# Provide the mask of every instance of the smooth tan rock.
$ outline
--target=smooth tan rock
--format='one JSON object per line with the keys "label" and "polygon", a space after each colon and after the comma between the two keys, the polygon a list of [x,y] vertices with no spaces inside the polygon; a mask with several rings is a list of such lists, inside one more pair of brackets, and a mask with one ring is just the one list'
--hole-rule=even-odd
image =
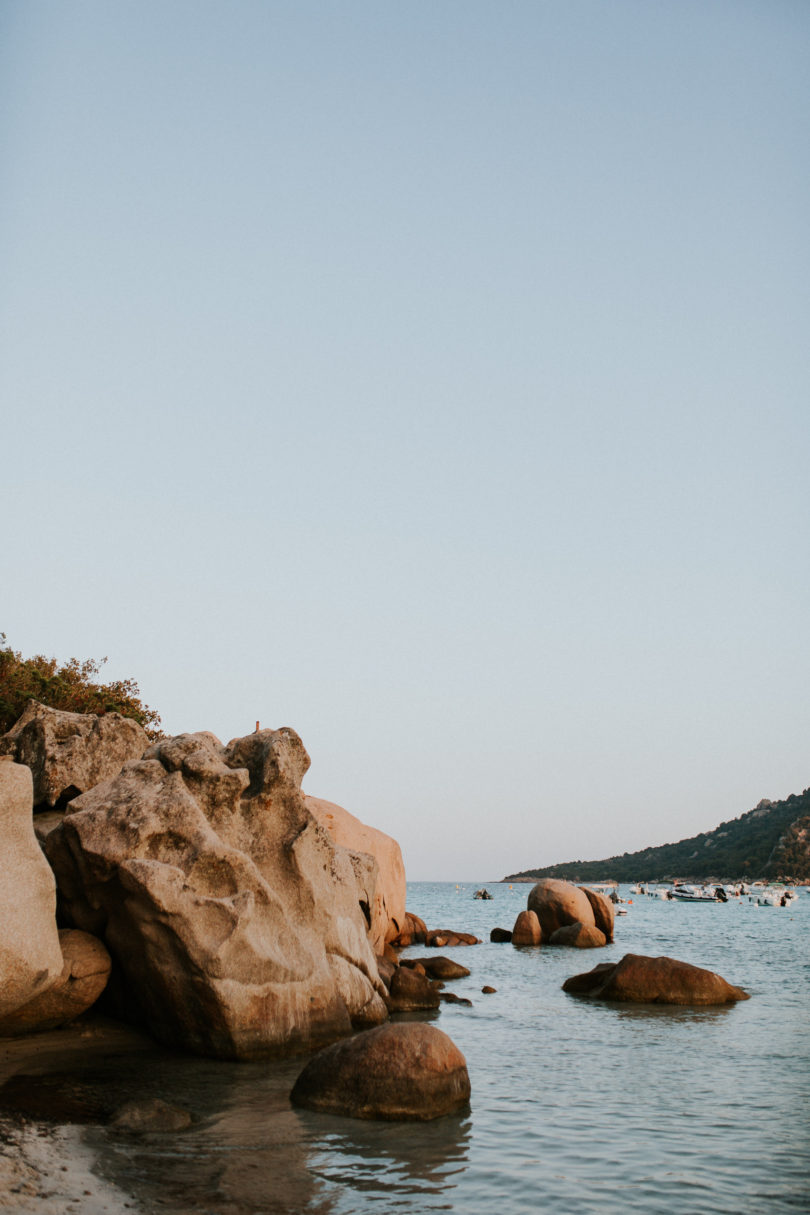
{"label": "smooth tan rock", "polygon": [[63,905],[76,926],[102,937],[126,980],[128,999],[138,1007],[151,1032],[162,1042],[222,1058],[254,1058],[311,1048],[350,1032],[352,1024],[385,1019],[384,992],[360,903],[373,878],[374,861],[340,848],[307,809],[299,786],[310,760],[297,733],[285,729],[261,731],[223,745],[211,734],[182,735],[155,743],[140,760],[128,762],[119,774],[73,801],[62,824],[49,834],[45,846],[56,873]]}
{"label": "smooth tan rock", "polygon": [[114,712],[103,715],[74,713],[53,709],[30,699],[24,712],[9,732],[0,737],[0,753],[9,755],[32,770],[34,782],[34,804],[51,806],[70,799],[117,774],[128,760],[140,757],[149,745],[149,738],[138,722]]}
{"label": "smooth tan rock", "polygon": [[542,879],[533,887],[528,896],[527,907],[536,913],[540,923],[544,940],[548,940],[557,929],[569,924],[580,923],[584,925],[595,925],[595,920],[590,901],[585,893],[571,883],[554,879]]}
{"label": "smooth tan rock", "polygon": [[107,984],[111,967],[110,954],[98,938],[78,930],[67,929],[59,931],[58,937],[63,957],[61,974],[49,988],[15,1011],[0,1018],[0,1035],[5,1036],[50,1030],[69,1022],[91,1007],[101,994]]}
{"label": "smooth tan rock", "polygon": [[597,999],[644,1003],[658,1003],[678,1005],[718,1005],[748,999],[749,995],[743,989],[733,986],[717,974],[693,965],[663,956],[655,957],[627,954],[616,964],[601,964],[589,973],[570,977],[563,985],[564,991]]}
{"label": "smooth tan rock", "polygon": [[511,935],[512,944],[520,947],[541,945],[542,937],[542,931],[539,919],[533,910],[522,910],[517,917]]}
{"label": "smooth tan rock", "polygon": [[465,1058],[449,1037],[436,1027],[421,1023],[384,1025],[327,1048],[314,1057],[299,1075],[291,1094],[293,1104],[324,1112],[365,1119],[402,1120],[429,1120],[465,1108],[470,1099],[470,1084]]}
{"label": "smooth tan rock", "polygon": [[0,1017],[8,1016],[48,989],[61,974],[63,962],[55,916],[56,904],[56,888],[53,874],[38,844],[33,827],[33,787],[32,774],[29,768],[4,758],[0,763],[0,840],[2,844],[2,867],[0,871]]}
{"label": "smooth tan rock", "polygon": [[399,933],[390,943],[394,948],[401,948],[416,944],[424,943],[427,933],[427,928],[423,920],[412,913],[406,911],[404,924]]}
{"label": "smooth tan rock", "polygon": [[605,936],[607,942],[611,943],[614,938],[615,912],[614,906],[609,897],[599,891],[593,890],[586,886],[581,886],[580,889],[584,892],[590,903],[593,912],[595,925]]}
{"label": "smooth tan rock", "polygon": [[400,847],[396,840],[375,828],[366,825],[342,807],[331,802],[305,795],[305,804],[317,821],[329,831],[336,844],[352,852],[370,854],[378,865],[376,884],[368,910],[370,938],[375,952],[380,953],[385,943],[396,938],[405,924],[406,874]]}
{"label": "smooth tan rock", "polygon": [[554,946],[565,946],[579,948],[589,948],[604,947],[607,942],[605,934],[593,925],[585,925],[579,923],[571,925],[567,925],[556,930],[549,939],[548,944]]}

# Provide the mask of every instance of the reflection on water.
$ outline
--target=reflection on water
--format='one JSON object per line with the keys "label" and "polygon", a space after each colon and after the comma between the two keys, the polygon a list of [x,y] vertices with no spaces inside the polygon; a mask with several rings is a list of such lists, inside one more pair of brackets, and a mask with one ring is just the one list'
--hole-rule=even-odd
{"label": "reflection on water", "polygon": [[363,1193],[363,1210],[389,1211],[393,1201],[409,1196],[412,1202],[407,1209],[422,1210],[448,1209],[451,1204],[449,1196],[467,1163],[471,1125],[469,1115],[449,1116],[432,1123],[379,1123],[330,1118],[307,1111],[298,1112],[310,1142],[309,1169],[328,1187],[333,1196],[335,1213],[357,1210],[356,1194]]}

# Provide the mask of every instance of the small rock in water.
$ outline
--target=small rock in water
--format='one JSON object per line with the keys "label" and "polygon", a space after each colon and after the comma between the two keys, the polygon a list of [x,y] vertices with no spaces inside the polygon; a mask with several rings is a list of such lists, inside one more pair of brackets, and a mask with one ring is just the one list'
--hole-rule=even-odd
{"label": "small rock in water", "polygon": [[434,1119],[467,1106],[470,1095],[470,1081],[464,1057],[449,1037],[432,1025],[412,1022],[399,1024],[387,1023],[329,1046],[313,1057],[300,1074],[291,1093],[291,1103],[318,1111],[365,1119],[420,1121]]}
{"label": "small rock in water", "polygon": [[498,990],[493,987],[489,986],[485,986],[481,989],[483,994],[496,994]]}

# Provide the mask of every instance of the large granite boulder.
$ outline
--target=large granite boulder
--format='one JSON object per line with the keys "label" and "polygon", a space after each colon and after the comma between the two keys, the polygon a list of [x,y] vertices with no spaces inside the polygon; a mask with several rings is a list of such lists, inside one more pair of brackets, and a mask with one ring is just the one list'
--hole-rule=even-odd
{"label": "large granite boulder", "polygon": [[375,828],[366,825],[339,805],[322,799],[306,795],[304,803],[320,824],[328,830],[336,844],[352,852],[371,855],[377,863],[378,873],[373,901],[369,909],[371,940],[376,953],[381,953],[385,944],[396,938],[405,924],[406,880],[405,869],[400,847],[396,840]]}
{"label": "large granite boulder", "polygon": [[594,918],[595,927],[604,934],[607,943],[611,943],[614,938],[615,910],[613,904],[608,896],[599,891],[594,890],[586,886],[579,887],[584,892],[590,903]]}
{"label": "large granite boulder", "polygon": [[469,1101],[470,1084],[465,1058],[449,1037],[436,1027],[421,1022],[383,1025],[327,1048],[311,1059],[298,1078],[291,1094],[293,1104],[323,1112],[367,1119],[400,1120],[428,1120],[465,1108]]}
{"label": "large granite boulder", "polygon": [[680,1005],[719,1005],[750,998],[743,989],[733,986],[717,974],[694,965],[669,958],[627,954],[617,963],[598,964],[592,971],[569,978],[563,985],[564,991],[597,999],[641,1003],[658,1003]]}
{"label": "large granite boulder", "polygon": [[0,842],[2,846],[2,879],[0,889],[0,1017],[10,1015],[46,990],[54,983],[62,971],[63,961],[56,921],[56,889],[53,875],[36,839],[33,828],[33,783],[30,768],[3,757],[0,761]]}
{"label": "large granite boulder", "polygon": [[52,986],[15,1011],[0,1017],[0,1035],[7,1036],[54,1029],[73,1020],[93,1005],[106,986],[111,967],[110,955],[100,940],[84,932],[73,929],[63,929],[58,933],[63,959],[62,971]]}
{"label": "large granite boulder", "polygon": [[544,941],[549,939],[556,930],[567,925],[577,923],[594,926],[595,919],[591,904],[585,892],[571,883],[554,879],[542,879],[533,887],[528,896],[527,905],[528,909],[535,912],[540,922]]}
{"label": "large granite boulder", "polygon": [[34,782],[34,804],[52,807],[69,800],[99,783],[115,776],[127,761],[140,757],[149,745],[149,738],[137,722],[116,712],[101,715],[73,713],[50,708],[30,699],[25,710],[11,730],[0,738],[0,754],[9,755],[32,770]]}
{"label": "large granite boulder", "polygon": [[48,835],[45,847],[56,874],[62,906],[75,926],[103,938],[126,981],[128,995],[155,1036],[168,1044],[219,1057],[254,1058],[312,1048],[350,1032],[353,1025],[386,1019],[383,993],[362,905],[373,888],[374,861],[340,849],[307,809],[299,786],[310,761],[299,736],[289,729],[259,731],[223,746],[211,733],[182,735],[155,743],[140,760],[129,761],[115,778],[74,799],[62,824]]}

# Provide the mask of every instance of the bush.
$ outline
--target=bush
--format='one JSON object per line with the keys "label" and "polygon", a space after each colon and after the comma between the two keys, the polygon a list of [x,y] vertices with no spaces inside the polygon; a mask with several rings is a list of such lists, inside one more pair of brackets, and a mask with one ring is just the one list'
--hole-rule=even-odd
{"label": "bush", "polygon": [[114,681],[108,684],[96,682],[106,658],[81,661],[73,657],[61,665],[54,659],[38,654],[28,660],[6,646],[6,635],[0,632],[0,733],[6,733],[20,717],[29,699],[34,699],[54,709],[102,715],[108,712],[118,712],[137,721],[152,739],[160,737],[160,718],[158,713],[141,702],[138,684],[132,679]]}

